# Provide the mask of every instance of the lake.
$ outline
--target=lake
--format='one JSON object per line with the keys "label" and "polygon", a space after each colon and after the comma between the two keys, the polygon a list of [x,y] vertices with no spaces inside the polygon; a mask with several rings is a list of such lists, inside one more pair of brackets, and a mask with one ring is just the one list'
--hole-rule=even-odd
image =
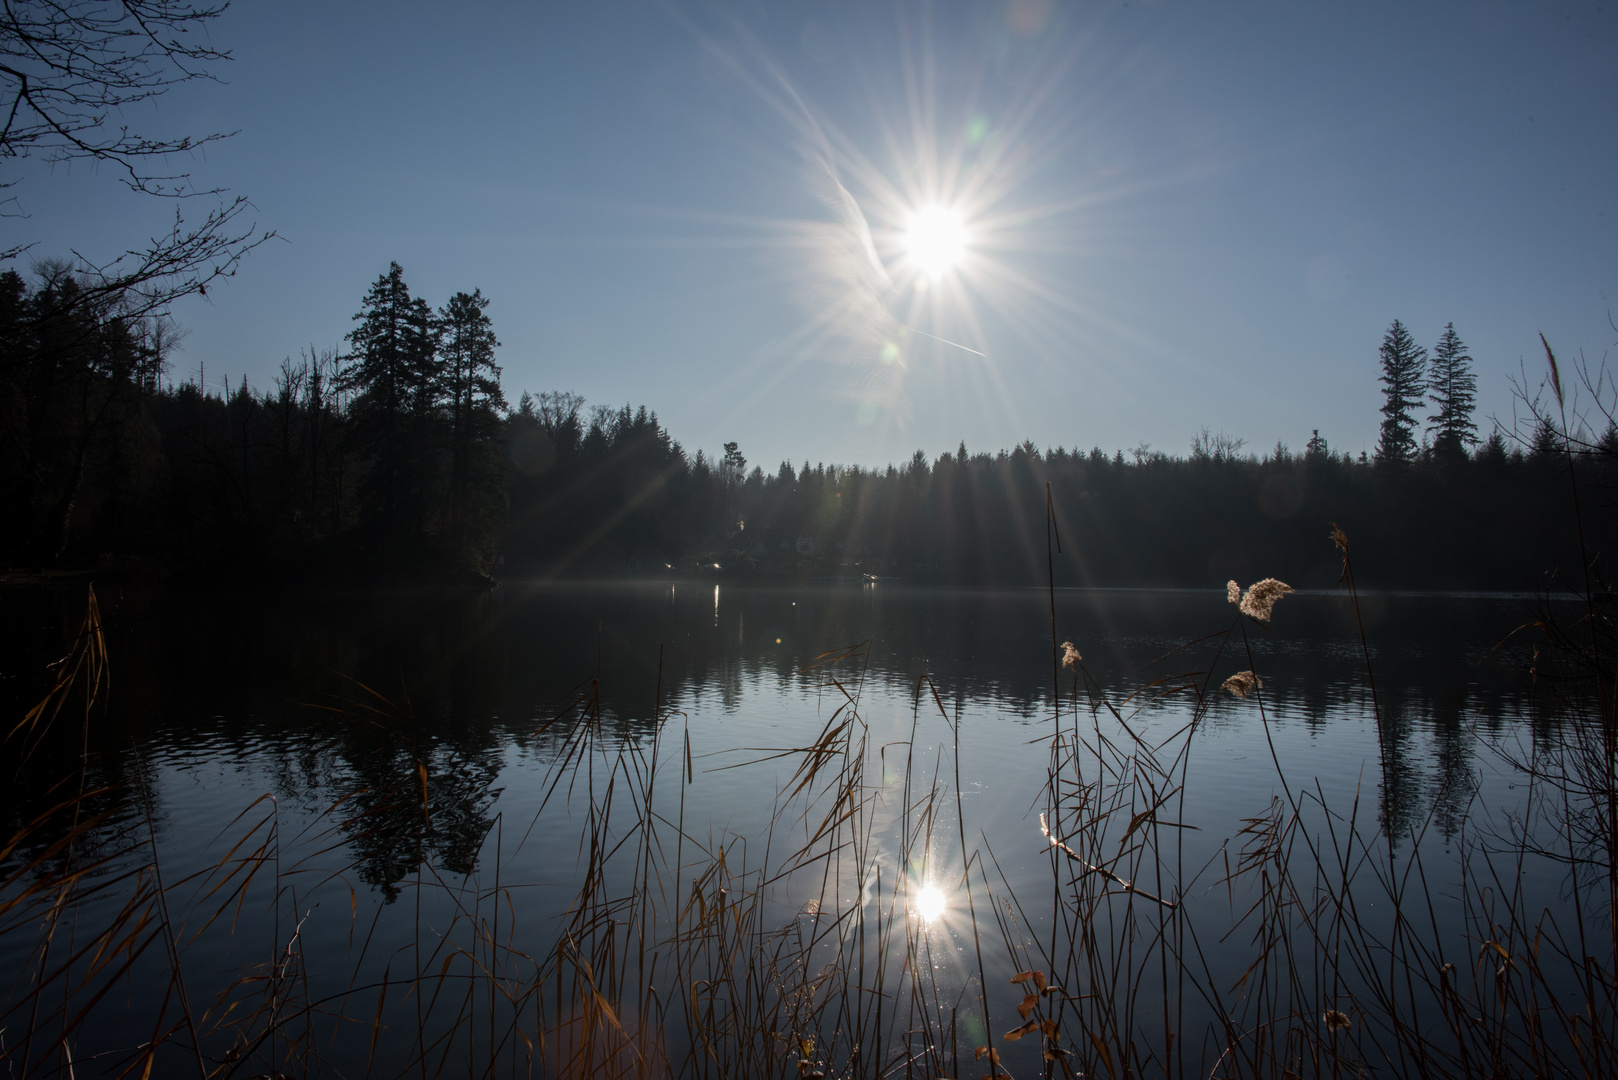
{"label": "lake", "polygon": [[[1524,595],[1374,594],[1300,593],[1282,599],[1269,626],[1237,618],[1223,591],[1057,590],[1054,634],[1083,653],[1082,669],[1057,669],[1052,648],[1053,599],[1044,591],[952,592],[885,582],[769,588],[683,581],[596,585],[508,584],[489,592],[183,593],[133,587],[100,592],[111,684],[89,727],[85,785],[106,817],[75,841],[105,886],[85,904],[105,917],[144,885],[122,874],[156,859],[186,932],[158,940],[126,971],[110,965],[101,1023],[71,1036],[83,1070],[127,1060],[153,1038],[152,1002],[136,989],[181,948],[192,1011],[248,972],[233,1001],[272,985],[311,1016],[304,1033],[243,1034],[267,1023],[258,1005],[198,1038],[213,1060],[327,1061],[386,1073],[483,1054],[515,1074],[529,1067],[512,1018],[528,1008],[556,1054],[562,1045],[610,1063],[630,1049],[589,1049],[592,1016],[563,985],[559,957],[617,1004],[610,1030],[675,1071],[703,1071],[690,1020],[674,1023],[646,942],[746,895],[747,956],[791,929],[795,960],[753,972],[748,1000],[774,1018],[747,1034],[726,1019],[734,1053],[853,1073],[865,1061],[966,1070],[961,1053],[1022,1022],[1009,976],[1031,968],[1092,982],[1125,973],[1172,1005],[1108,1012],[1122,1039],[1150,1042],[1165,1024],[1229,1026],[1238,1012],[1201,1004],[1140,939],[1142,912],[1236,909],[1264,892],[1232,875],[1267,815],[1289,805],[1311,850],[1354,832],[1365,878],[1425,860],[1433,880],[1460,880],[1469,837],[1507,829],[1525,804],[1524,775],[1510,764],[1555,723],[1555,705],[1531,673],[1541,638],[1514,631],[1560,604]],[[22,705],[85,615],[80,590],[12,589],[0,595],[12,698]],[[26,763],[6,802],[13,829],[60,801],[59,777],[76,774],[79,742],[59,734]],[[559,989],[479,997],[442,981],[458,962],[518,984],[517,957]],[[1226,931],[1195,939],[1210,983],[1229,986],[1252,960],[1251,938]],[[700,958],[675,945],[666,964],[697,1014]],[[38,955],[37,934],[8,925],[0,961],[20,972]],[[1523,882],[1525,906],[1557,910],[1566,874]],[[783,990],[783,971],[835,970],[844,989]],[[1039,1069],[1039,1038],[995,1043],[1009,1068]],[[1245,701],[1218,690],[1225,677],[1252,668],[1263,690]],[[1195,1072],[1221,1045],[1206,1040],[1164,1052]],[[1432,921],[1468,918],[1464,898],[1436,887]],[[54,825],[13,850],[10,869],[47,850]],[[419,991],[389,1000],[379,988],[408,967]],[[888,1006],[857,1004],[860,984],[887,992]],[[1053,849],[1040,829],[1047,810],[1069,852]],[[772,1030],[817,993],[798,1029]],[[1182,968],[1193,949],[1177,928],[1172,954]],[[1115,930],[1074,913],[1106,907]],[[1337,978],[1370,993],[1347,961]],[[43,870],[10,877],[13,895]],[[843,933],[871,918],[871,939]]]}

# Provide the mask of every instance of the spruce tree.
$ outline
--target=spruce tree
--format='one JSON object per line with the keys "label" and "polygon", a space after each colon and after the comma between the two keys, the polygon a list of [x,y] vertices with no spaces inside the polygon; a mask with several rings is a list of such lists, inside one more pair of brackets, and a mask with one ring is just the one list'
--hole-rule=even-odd
{"label": "spruce tree", "polygon": [[1428,432],[1432,435],[1435,454],[1450,457],[1460,456],[1477,443],[1477,427],[1472,419],[1476,398],[1476,377],[1472,370],[1472,360],[1450,322],[1434,348],[1428,374],[1428,399],[1436,410],[1428,419]]}
{"label": "spruce tree", "polygon": [[412,297],[395,261],[366,294],[363,310],[353,317],[358,325],[346,336],[352,347],[342,373],[343,390],[352,393],[350,434],[363,469],[359,483],[361,519],[389,548],[418,537],[425,525],[437,368],[431,312],[424,300]]}
{"label": "spruce tree", "polygon": [[1417,422],[1413,411],[1422,404],[1425,385],[1426,350],[1416,344],[1407,329],[1396,318],[1387,332],[1379,351],[1382,371],[1380,377],[1384,390],[1385,401],[1381,411],[1383,417],[1376,454],[1378,462],[1388,464],[1408,463],[1414,458],[1417,448],[1415,433]]}
{"label": "spruce tree", "polygon": [[448,499],[449,530],[455,545],[463,550],[482,547],[502,488],[502,476],[495,440],[506,404],[499,380],[501,369],[495,362],[496,339],[486,310],[489,301],[476,289],[472,294],[457,292],[439,312],[436,324],[439,348],[439,398],[444,409],[451,454]]}
{"label": "spruce tree", "polygon": [[1553,419],[1548,416],[1538,416],[1535,421],[1531,444],[1531,453],[1538,457],[1552,457],[1562,454],[1566,447],[1566,441]]}
{"label": "spruce tree", "polygon": [[1313,464],[1325,461],[1330,458],[1330,450],[1328,440],[1321,436],[1318,429],[1313,429],[1311,437],[1306,444],[1305,459]]}

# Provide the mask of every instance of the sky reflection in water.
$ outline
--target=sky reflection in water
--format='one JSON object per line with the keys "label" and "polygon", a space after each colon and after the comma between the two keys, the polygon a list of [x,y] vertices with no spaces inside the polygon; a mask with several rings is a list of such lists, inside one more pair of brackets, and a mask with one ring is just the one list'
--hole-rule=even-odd
{"label": "sky reflection in water", "polygon": [[[1425,828],[1425,844],[1446,851],[1470,815],[1501,813],[1519,800],[1489,740],[1532,737],[1550,721],[1526,672],[1528,643],[1509,636],[1537,610],[1533,597],[1365,596],[1362,607],[1386,729],[1379,748],[1353,609],[1341,594],[1294,594],[1277,606],[1272,634],[1252,624],[1227,636],[1235,613],[1222,592],[1059,592],[1056,635],[1075,642],[1096,685],[1123,708],[1126,730],[1073,695],[1073,677],[1053,664],[1048,597],[1041,591],[970,593],[892,586],[749,588],[710,583],[502,588],[491,594],[128,596],[105,598],[114,676],[113,709],[92,740],[98,782],[127,784],[139,774],[152,792],[164,857],[178,874],[216,859],[223,827],[260,793],[275,796],[287,836],[339,802],[338,824],[385,805],[385,793],[413,783],[418,759],[432,775],[427,860],[447,877],[486,873],[499,861],[503,881],[531,883],[517,903],[526,926],[551,927],[573,897],[582,848],[584,779],[572,800],[551,796],[551,767],[578,731],[567,707],[598,693],[607,745],[657,756],[660,812],[684,815],[691,862],[722,847],[737,866],[775,865],[810,838],[815,816],[794,805],[770,823],[799,760],[781,751],[813,743],[850,693],[869,732],[868,784],[877,785],[868,877],[839,901],[907,905],[921,920],[941,978],[963,980],[970,973],[960,837],[994,853],[994,872],[1014,887],[1049,880],[1050,849],[1041,833],[1053,681],[1062,687],[1064,735],[1083,741],[1098,731],[1157,747],[1181,733],[1192,715],[1193,694],[1156,695],[1178,674],[1211,670],[1207,686],[1250,666],[1264,679],[1264,706],[1217,694],[1195,736],[1180,807],[1182,862],[1204,893],[1223,843],[1290,785],[1371,826],[1384,813],[1400,837]],[[409,827],[345,835],[339,854],[352,860],[362,916],[397,895],[417,868]],[[10,594],[11,656],[46,658],[81,597]],[[918,836],[917,793],[937,792],[935,818],[899,889],[901,836]],[[348,917],[310,922],[309,944],[335,955],[350,947]],[[782,924],[806,917],[818,883],[791,879],[777,905]],[[1075,782],[1094,780],[1102,764],[1080,753]],[[958,735],[960,780],[957,803],[951,747]],[[687,737],[691,782],[679,783]]]}

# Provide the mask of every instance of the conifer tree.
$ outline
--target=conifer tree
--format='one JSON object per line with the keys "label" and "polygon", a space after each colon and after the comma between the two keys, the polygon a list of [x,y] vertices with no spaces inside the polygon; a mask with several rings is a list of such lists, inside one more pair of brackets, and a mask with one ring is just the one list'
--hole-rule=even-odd
{"label": "conifer tree", "polygon": [[1533,454],[1539,457],[1552,457],[1562,454],[1565,450],[1566,440],[1553,419],[1548,416],[1539,416],[1535,421],[1530,447]]}
{"label": "conifer tree", "polygon": [[1428,432],[1432,435],[1434,452],[1443,456],[1458,456],[1477,443],[1477,426],[1472,420],[1476,399],[1476,377],[1472,370],[1472,360],[1450,322],[1434,348],[1428,374],[1428,399],[1436,410],[1428,419]]}
{"label": "conifer tree", "polygon": [[353,317],[358,325],[346,336],[352,347],[342,374],[342,387],[353,394],[350,433],[364,469],[359,482],[362,522],[381,531],[394,543],[418,536],[425,524],[425,509],[437,368],[431,312],[424,300],[412,297],[395,261],[366,294],[363,310]]}
{"label": "conifer tree", "polygon": [[[90,486],[119,473],[130,459],[141,399],[154,392],[174,338],[171,330],[161,329],[151,320],[130,316],[118,303],[88,294],[95,286],[63,262],[38,263],[32,288],[15,270],[0,272],[0,447],[0,551],[13,551],[42,566],[64,558]],[[111,482],[102,496],[108,506],[127,496],[127,487]]]}
{"label": "conifer tree", "polygon": [[457,292],[439,312],[436,324],[439,349],[439,398],[445,411],[451,453],[448,498],[449,527],[452,539],[461,548],[474,541],[471,532],[486,533],[474,525],[487,525],[502,481],[495,441],[506,402],[499,382],[501,369],[495,362],[496,339],[486,309],[489,302],[476,288],[472,294]]}
{"label": "conifer tree", "polygon": [[1385,336],[1379,351],[1382,371],[1380,377],[1384,390],[1385,401],[1381,411],[1383,417],[1376,454],[1379,463],[1392,464],[1408,463],[1414,458],[1417,447],[1414,433],[1418,424],[1413,411],[1424,402],[1426,350],[1418,345],[1400,321],[1395,319]]}

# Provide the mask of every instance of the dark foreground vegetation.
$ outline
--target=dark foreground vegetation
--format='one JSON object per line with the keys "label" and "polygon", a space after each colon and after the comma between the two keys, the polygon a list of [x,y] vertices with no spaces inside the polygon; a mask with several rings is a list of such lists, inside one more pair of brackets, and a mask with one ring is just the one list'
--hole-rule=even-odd
{"label": "dark foreground vegetation", "polygon": [[32,283],[9,270],[0,278],[0,562],[15,568],[124,564],[201,581],[276,581],[718,571],[739,575],[876,575],[965,584],[1039,584],[1046,572],[1038,529],[1049,483],[1063,536],[1081,556],[1059,570],[1058,585],[1197,585],[1273,572],[1305,586],[1331,583],[1317,556],[1321,520],[1337,520],[1364,539],[1367,578],[1382,586],[1483,589],[1561,587],[1580,560],[1566,478],[1570,445],[1595,492],[1618,438],[1564,437],[1557,423],[1537,422],[1517,441],[1499,432],[1473,446],[1469,396],[1422,446],[1415,439],[1421,357],[1405,335],[1383,349],[1404,365],[1376,457],[1339,455],[1317,433],[1299,453],[1279,445],[1261,456],[1242,453],[1241,441],[1201,432],[1186,456],[1021,446],[991,454],[957,450],[884,468],[783,462],[772,472],[752,467],[734,442],[718,457],[686,451],[645,407],[589,407],[572,393],[524,394],[508,409],[495,360],[496,341],[481,293],[458,293],[436,311],[409,291],[396,264],[368,292],[344,353],[310,351],[262,390],[241,382],[221,395],[169,377],[174,329],[160,318],[134,316],[63,266],[42,265]]}

